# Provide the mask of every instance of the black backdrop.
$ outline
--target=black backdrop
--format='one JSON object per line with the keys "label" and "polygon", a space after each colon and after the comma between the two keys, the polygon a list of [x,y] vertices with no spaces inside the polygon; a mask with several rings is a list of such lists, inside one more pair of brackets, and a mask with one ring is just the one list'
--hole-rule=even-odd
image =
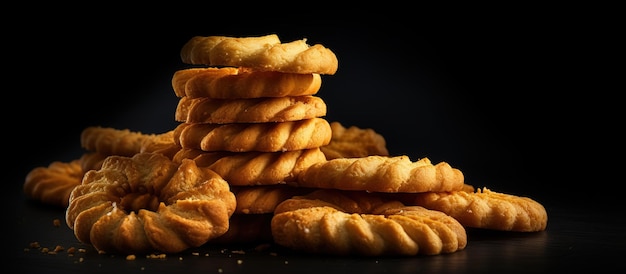
{"label": "black backdrop", "polygon": [[623,180],[616,176],[621,165],[621,106],[615,96],[621,90],[609,84],[618,72],[606,65],[612,62],[617,37],[605,29],[612,25],[611,18],[594,19],[555,10],[542,12],[532,11],[515,13],[453,14],[421,18],[430,12],[422,10],[388,19],[391,14],[354,11],[344,12],[317,11],[308,13],[296,12],[251,17],[228,10],[230,16],[216,16],[217,9],[200,10],[189,6],[184,15],[174,10],[160,14],[127,10],[37,14],[26,13],[11,25],[4,43],[9,64],[5,68],[5,143],[20,160],[10,183],[20,188],[26,173],[35,166],[46,165],[55,160],[67,161],[80,156],[79,133],[87,126],[99,125],[151,133],[164,132],[177,126],[173,116],[177,102],[169,82],[175,70],[189,67],[180,61],[179,53],[183,44],[194,35],[254,36],[275,33],[285,42],[306,38],[309,44],[322,44],[335,52],[340,63],[336,75],[324,75],[320,95],[328,105],[327,120],[374,130],[383,135],[392,154],[409,156],[414,160],[427,156],[434,162],[446,161],[464,172],[467,183],[497,191],[532,197],[545,204],[588,201],[616,204],[614,192],[605,186],[616,186]]}

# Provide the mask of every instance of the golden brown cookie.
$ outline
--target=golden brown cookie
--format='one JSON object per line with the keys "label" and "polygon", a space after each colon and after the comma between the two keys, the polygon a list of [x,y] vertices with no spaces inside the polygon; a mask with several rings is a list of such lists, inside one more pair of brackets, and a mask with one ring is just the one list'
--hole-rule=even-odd
{"label": "golden brown cookie", "polygon": [[383,199],[376,193],[369,193],[362,191],[344,191],[331,189],[313,191],[303,196],[297,196],[287,200],[277,206],[271,224],[272,234],[275,242],[280,245],[304,252],[340,255],[382,256],[393,255],[409,256],[416,255],[432,255],[455,252],[464,249],[467,244],[467,237],[464,227],[453,218],[441,212],[417,206],[405,206],[397,201]]}
{"label": "golden brown cookie", "polygon": [[179,102],[175,111],[175,120],[179,122],[196,123],[212,123],[216,124],[237,123],[250,123],[283,122],[321,117],[326,115],[326,104],[320,97],[314,96],[296,96],[294,97],[260,98],[244,99],[225,99],[193,98],[182,97]]}
{"label": "golden brown cookie", "polygon": [[490,190],[486,188],[479,189],[474,192],[468,191],[434,192],[422,193],[399,193],[393,196],[409,205],[418,205],[431,209],[441,211],[455,218],[463,225],[467,227],[507,231],[530,232],[541,231],[546,229],[548,217],[544,206],[531,198],[496,192]]}
{"label": "golden brown cookie", "polygon": [[130,157],[141,152],[154,152],[163,154],[170,158],[181,148],[174,142],[173,133],[173,129],[167,132],[156,134],[147,134],[137,131],[132,131],[128,129],[119,129],[108,127],[92,126],[84,129],[81,133],[81,146],[90,152],[96,152],[107,156],[114,155]]}
{"label": "golden brown cookie", "polygon": [[315,148],[328,144],[331,140],[332,132],[329,124],[324,118],[312,118],[300,120],[276,123],[242,123],[220,124],[196,124],[180,123],[174,131],[174,140],[181,148],[197,149],[205,151],[221,151],[244,152],[250,151],[271,152],[286,151]]}
{"label": "golden brown cookie", "polygon": [[175,162],[185,159],[192,159],[196,162],[198,166],[207,167],[215,171],[227,181],[230,185],[239,186],[271,185],[282,184],[296,180],[298,174],[313,164],[324,161],[326,161],[324,154],[317,148],[310,149],[280,152],[204,152],[199,150],[187,149],[181,149],[174,157]]}
{"label": "golden brown cookie", "polygon": [[270,34],[265,36],[251,37],[201,36],[192,37],[181,49],[181,59],[184,63],[214,66],[243,67],[261,71],[273,71],[305,74],[309,73],[326,74],[335,74],[338,67],[338,60],[334,53],[329,49],[320,44],[311,45],[307,44],[307,39],[296,40],[288,43],[282,43],[276,34]]}
{"label": "golden brown cookie", "polygon": [[158,153],[137,153],[133,157],[111,156],[106,158],[100,170],[92,170],[85,173],[82,183],[73,189],[66,212],[66,222],[80,242],[93,245],[99,252],[133,254],[153,252],[176,253],[191,247],[197,247],[225,233],[229,227],[229,219],[236,207],[236,200],[226,181],[216,173],[206,168],[199,168],[194,161],[186,159],[179,165],[174,163],[165,156]]}
{"label": "golden brown cookie", "polygon": [[54,161],[45,167],[37,167],[31,170],[26,176],[23,188],[25,195],[31,199],[39,201],[45,204],[61,207],[67,207],[69,202],[70,193],[76,186],[80,184],[83,177],[83,172],[80,159],[76,159],[69,162]]}
{"label": "golden brown cookie", "polygon": [[461,171],[444,162],[433,165],[428,158],[423,158],[417,161],[413,162],[405,155],[392,157],[384,156],[371,156],[355,158],[338,158],[314,164],[299,174],[297,180],[293,182],[295,186],[321,188],[330,188],[346,190],[361,190],[375,192],[420,192],[461,190],[464,184],[464,177]]}
{"label": "golden brown cookie", "polygon": [[225,67],[221,68],[215,67],[210,67],[206,68],[191,68],[178,70],[174,72],[172,79],[172,87],[176,96],[178,97],[182,97],[186,96],[186,88],[187,84],[192,78],[197,77],[220,77],[224,75],[234,74],[238,74],[240,68]]}
{"label": "golden brown cookie", "polygon": [[373,130],[369,128],[361,128],[354,126],[347,128],[340,123],[335,121],[330,123],[332,131],[332,137],[328,145],[322,146],[320,148],[328,160],[339,158],[353,158],[371,156],[375,155],[382,156],[389,156],[384,137]]}
{"label": "golden brown cookie", "polygon": [[[197,72],[200,68],[190,68],[192,69],[181,70],[174,73],[173,82],[175,93],[178,97],[186,96],[190,98],[206,97],[216,99],[232,99],[274,97],[297,96],[313,95],[317,93],[321,86],[321,75],[312,73],[306,74],[288,73],[284,73],[272,71],[256,71],[240,68],[235,74],[229,71],[224,73],[212,73],[216,68],[204,68],[210,72]],[[233,70],[232,68],[221,68],[220,71],[228,69]]]}

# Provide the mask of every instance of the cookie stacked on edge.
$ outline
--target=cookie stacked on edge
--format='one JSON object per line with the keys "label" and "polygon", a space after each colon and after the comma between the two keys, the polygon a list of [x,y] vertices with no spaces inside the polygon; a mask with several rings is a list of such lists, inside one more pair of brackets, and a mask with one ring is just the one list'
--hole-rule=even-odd
{"label": "cookie stacked on edge", "polygon": [[[294,181],[300,172],[313,164],[327,160],[320,147],[330,144],[333,132],[329,122],[323,118],[326,114],[326,104],[317,94],[321,86],[323,74],[335,74],[338,64],[333,52],[321,45],[308,45],[304,39],[282,44],[276,35],[240,38],[218,36],[195,36],[185,44],[180,52],[182,61],[195,67],[176,71],[172,78],[172,86],[179,101],[175,114],[175,120],[180,123],[174,130],[174,142],[182,148],[174,157],[175,163],[187,158],[194,159],[199,166],[210,168],[222,176],[231,186],[232,191],[237,195],[237,209],[231,220],[231,228],[227,234],[216,240],[225,242],[255,240],[264,240],[271,236],[269,225],[276,204],[294,195],[303,193],[307,189],[288,187],[287,183]],[[230,234],[237,235],[237,239],[232,238]],[[238,226],[239,221],[246,226]],[[251,226],[250,222],[260,224]],[[263,202],[256,201],[262,197]]]}

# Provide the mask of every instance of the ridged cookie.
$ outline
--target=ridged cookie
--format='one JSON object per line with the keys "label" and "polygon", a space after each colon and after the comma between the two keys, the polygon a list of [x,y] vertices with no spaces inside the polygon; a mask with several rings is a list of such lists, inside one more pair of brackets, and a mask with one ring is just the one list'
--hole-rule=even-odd
{"label": "ridged cookie", "polygon": [[441,212],[417,206],[405,206],[400,202],[381,199],[376,193],[369,193],[362,191],[353,192],[327,189],[317,191],[301,196],[297,196],[287,200],[277,206],[271,224],[273,238],[277,244],[303,252],[342,255],[382,256],[393,255],[407,256],[420,255],[432,255],[455,252],[464,249],[468,243],[465,228],[453,218]]}
{"label": "ridged cookie", "polygon": [[67,207],[69,202],[70,193],[76,186],[80,184],[84,173],[79,159],[68,162],[55,161],[46,166],[36,167],[29,172],[26,176],[23,187],[24,194],[28,197],[46,204],[62,207]]}
{"label": "ridged cookie", "polygon": [[496,192],[490,190],[486,188],[478,189],[474,192],[463,191],[441,192],[417,193],[399,193],[396,197],[405,203],[411,205],[418,205],[431,209],[441,211],[455,218],[462,224],[468,227],[507,231],[532,232],[545,230],[547,226],[548,215],[544,206],[531,198]]}
{"label": "ridged cookie", "polygon": [[322,146],[320,148],[328,160],[339,158],[353,158],[377,155],[380,156],[389,156],[384,137],[373,130],[369,128],[364,129],[354,126],[347,128],[340,123],[335,121],[330,123],[330,125],[332,132],[332,137],[328,145]]}
{"label": "ridged cookie", "polygon": [[92,126],[83,129],[80,136],[81,146],[85,149],[91,152],[97,152],[109,156],[114,155],[130,157],[141,152],[158,152],[170,157],[179,149],[174,142],[173,135],[173,131],[169,131],[161,134],[146,134],[136,131],[132,131],[128,129],[119,129],[108,127]]}
{"label": "ridged cookie", "polygon": [[177,253],[191,247],[197,247],[226,233],[229,227],[229,220],[236,206],[236,200],[226,181],[210,169],[200,168],[191,160],[184,160],[179,164],[172,163],[166,156],[156,153],[138,153],[132,157],[110,156],[106,158],[100,170],[92,170],[85,173],[82,183],[72,191],[66,211],[66,222],[73,231],[77,239],[83,243],[92,245],[100,252],[130,254],[136,254],[156,252]]}
{"label": "ridged cookie", "polygon": [[286,43],[282,43],[276,34],[270,34],[265,36],[251,37],[199,36],[192,37],[183,47],[180,54],[182,62],[192,64],[201,64],[212,66],[244,67],[262,71],[274,71],[305,74],[309,73],[326,74],[335,74],[338,67],[338,61],[336,55],[329,49],[320,44],[311,45],[307,44],[307,38]]}
{"label": "ridged cookie", "polygon": [[313,164],[326,161],[324,154],[317,148],[310,149],[280,152],[205,152],[200,150],[186,149],[181,149],[174,157],[175,162],[185,159],[192,159],[196,162],[198,166],[207,167],[213,170],[222,176],[230,185],[239,186],[271,185],[282,184],[296,180],[298,174]]}
{"label": "ridged cookie", "polygon": [[221,151],[244,152],[251,151],[270,152],[287,151],[314,148],[326,145],[331,141],[332,133],[330,125],[324,118],[312,118],[300,120],[276,123],[241,123],[219,124],[194,124],[182,123],[178,125],[174,131],[174,141],[183,148],[196,149],[207,151]]}
{"label": "ridged cookie", "polygon": [[197,77],[220,77],[226,75],[239,73],[239,68],[227,67],[220,68],[216,67],[210,67],[206,68],[191,68],[178,70],[174,72],[171,82],[174,92],[177,97],[182,97],[186,96],[186,88],[187,84],[192,78]]}
{"label": "ridged cookie", "polygon": [[[178,97],[186,96],[192,98],[205,97],[217,99],[231,99],[273,97],[298,96],[313,95],[317,93],[321,86],[321,75],[312,73],[308,74],[286,73],[271,71],[255,71],[247,69],[238,69],[233,73],[234,68],[221,68],[215,73],[216,68],[192,68],[175,72],[172,80],[175,93]],[[206,73],[201,70],[208,70]]]}
{"label": "ridged cookie", "polygon": [[231,191],[234,193],[237,200],[237,207],[234,214],[260,214],[273,213],[277,205],[285,200],[297,195],[302,195],[313,191],[313,189],[307,188],[300,188],[282,184],[278,185],[245,186],[231,186]]}
{"label": "ridged cookie", "polygon": [[375,192],[417,192],[440,191],[450,191],[463,189],[464,177],[461,171],[444,162],[433,165],[428,158],[423,158],[413,163],[407,155],[391,157],[374,155],[360,158],[338,158],[314,164],[307,168],[304,172],[300,173],[294,184],[301,187],[332,188],[346,190],[361,190]]}
{"label": "ridged cookie", "polygon": [[179,122],[194,123],[212,123],[216,124],[237,123],[250,123],[283,122],[321,117],[326,115],[327,107],[325,103],[320,97],[314,96],[297,96],[293,97],[258,98],[244,99],[225,99],[195,98],[181,97],[175,111],[175,120]]}

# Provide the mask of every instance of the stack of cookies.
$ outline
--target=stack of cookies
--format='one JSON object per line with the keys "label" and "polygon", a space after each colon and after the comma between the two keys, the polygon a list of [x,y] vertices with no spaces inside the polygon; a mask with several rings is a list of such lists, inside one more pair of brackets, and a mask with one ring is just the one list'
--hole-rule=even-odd
{"label": "stack of cookies", "polygon": [[[299,173],[313,164],[326,161],[325,155],[320,148],[329,144],[332,137],[331,125],[324,117],[327,111],[325,102],[316,95],[321,86],[321,74],[335,74],[338,63],[334,53],[321,45],[309,46],[305,39],[283,44],[275,34],[266,36],[241,38],[216,36],[194,37],[185,44],[180,52],[182,61],[195,67],[176,71],[172,78],[172,86],[179,101],[175,114],[175,120],[181,123],[173,130],[174,142],[182,149],[172,158],[175,163],[191,157],[199,167],[207,167],[221,175],[231,186],[232,191],[237,195],[237,210],[231,220],[231,230],[216,241],[233,242],[228,234],[237,235],[237,240],[244,241],[248,239],[264,240],[271,235],[268,224],[271,219],[276,204],[296,194],[304,193],[305,189],[289,187],[287,183],[295,181]],[[245,218],[245,227],[250,229],[250,233],[242,233],[237,223],[240,218]],[[265,224],[260,226],[250,224],[252,218]],[[260,232],[258,227],[268,228],[266,232]],[[264,202],[255,202],[261,196]]]}

